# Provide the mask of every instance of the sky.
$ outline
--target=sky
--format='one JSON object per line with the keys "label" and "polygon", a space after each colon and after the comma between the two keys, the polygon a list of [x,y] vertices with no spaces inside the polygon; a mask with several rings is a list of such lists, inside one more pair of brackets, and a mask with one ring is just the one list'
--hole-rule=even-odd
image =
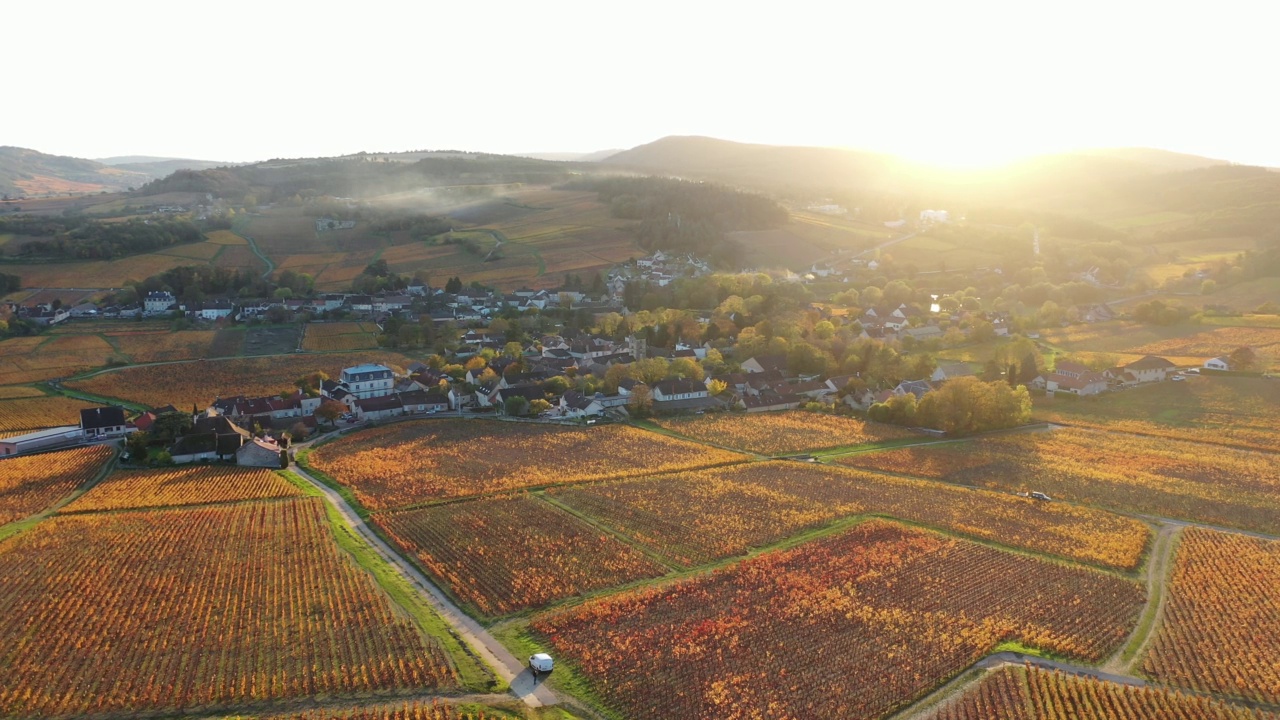
{"label": "sky", "polygon": [[147,2],[25,2],[5,9],[6,103],[0,115],[0,143],[79,157],[146,155],[229,161],[420,149],[453,149],[498,152],[586,152],[639,145],[669,135],[703,135],[745,142],[865,148],[949,166],[984,166],[1035,154],[1093,147],[1157,147],[1246,163],[1280,166],[1272,49],[1276,10],[1266,2],[860,2],[479,2]]}

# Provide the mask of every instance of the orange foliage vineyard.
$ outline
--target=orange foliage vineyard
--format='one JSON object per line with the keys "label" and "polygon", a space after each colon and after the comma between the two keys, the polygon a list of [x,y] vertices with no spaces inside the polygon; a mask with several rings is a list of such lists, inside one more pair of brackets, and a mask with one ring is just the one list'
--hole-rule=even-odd
{"label": "orange foliage vineyard", "polygon": [[210,707],[324,694],[329,696],[456,687],[450,660],[395,609],[371,578],[334,544],[320,499],[304,499],[226,506],[55,517],[0,546],[0,648],[0,715],[35,716]]}
{"label": "orange foliage vineyard", "polygon": [[587,678],[603,699],[623,716],[665,718],[746,717],[878,718],[912,701],[1008,640],[1085,660],[1100,660],[1123,640],[1145,601],[1140,585],[1100,572],[1064,566],[881,521],[870,521],[828,538],[743,561],[738,565],[693,579],[595,600],[533,618],[532,628]]}
{"label": "orange foliage vineyard", "polygon": [[404,367],[409,361],[399,354],[380,352],[366,353],[286,356],[220,360],[133,367],[106,373],[67,383],[68,387],[97,395],[134,401],[154,408],[170,404],[180,408],[206,407],[216,398],[243,394],[250,397],[276,394],[282,391],[295,389],[294,382],[298,377],[318,370],[337,378],[342,368],[365,362]]}
{"label": "orange foliage vineyard", "polygon": [[774,542],[805,528],[821,525],[837,517],[876,512],[1018,547],[1127,570],[1137,567],[1150,532],[1142,522],[1098,510],[897,477],[782,461],[748,464],[641,480],[552,489],[549,494],[582,513],[592,515],[677,563],[695,566]]}
{"label": "orange foliage vineyard", "polygon": [[1063,429],[1050,432],[985,438],[957,444],[943,444],[842,456],[842,464],[1005,490],[1038,490],[1055,497],[1116,509],[1274,533],[1280,531],[1280,455],[1202,445],[1198,443],[1096,431]]}
{"label": "orange foliage vineyard", "polygon": [[338,351],[347,351],[376,348],[377,342],[375,335],[380,330],[374,323],[336,322],[334,323],[311,323],[306,326],[302,346],[304,350],[325,352]]}
{"label": "orange foliage vineyard", "polygon": [[665,568],[634,549],[541,500],[522,496],[461,502],[402,512],[375,514],[374,519],[402,549],[484,615],[499,615],[539,606],[570,596],[665,573]]}
{"label": "orange foliage vineyard", "polygon": [[581,428],[484,421],[423,421],[396,424],[355,434],[317,448],[310,456],[309,464],[352,489],[360,503],[371,510],[404,507],[442,499],[547,485],[626,477],[737,462],[747,459],[740,455],[623,426]]}
{"label": "orange foliage vineyard", "polygon": [[773,455],[842,446],[853,446],[911,437],[917,434],[903,428],[838,416],[806,412],[784,412],[776,413],[717,414],[688,419],[662,420],[659,424],[666,429],[701,441],[762,454]]}
{"label": "orange foliage vineyard", "polygon": [[364,707],[342,710],[324,709],[288,714],[261,716],[262,720],[509,720],[516,716],[505,713],[496,713],[492,711],[478,710],[471,706],[464,710],[452,705],[433,700],[430,704],[421,702],[401,703],[372,708]]}
{"label": "orange foliage vineyard", "polygon": [[58,396],[43,396],[0,401],[0,435],[20,434],[50,427],[80,424],[80,409],[99,407],[99,404]]}
{"label": "orange foliage vineyard", "polygon": [[1190,527],[1184,533],[1173,572],[1171,590],[1158,632],[1142,667],[1145,674],[1164,682],[1197,690],[1221,693],[1273,704],[1280,703],[1280,601],[1275,590],[1280,586],[1280,541],[1272,541]]}
{"label": "orange foliage vineyard", "polygon": [[1280,720],[1280,714],[1255,710],[1200,696],[1192,696],[1163,688],[1131,686],[1031,667],[1006,667],[992,672],[959,697],[927,716],[926,720]]}
{"label": "orange foliage vineyard", "polygon": [[1274,431],[1280,424],[1280,384],[1268,379],[1237,377],[1204,377],[1185,382],[1167,382],[1120,393],[1110,393],[1099,397],[1075,400],[1036,400],[1033,419],[1087,427],[1093,427],[1246,448],[1280,450],[1280,436]]}
{"label": "orange foliage vineyard", "polygon": [[77,487],[92,478],[114,454],[108,446],[89,446],[53,453],[0,459],[0,526],[39,512],[68,495]]}
{"label": "orange foliage vineyard", "polygon": [[180,506],[241,500],[264,499],[299,496],[303,493],[270,469],[217,466],[186,466],[173,469],[117,471],[87,493],[63,508],[64,513],[171,506]]}

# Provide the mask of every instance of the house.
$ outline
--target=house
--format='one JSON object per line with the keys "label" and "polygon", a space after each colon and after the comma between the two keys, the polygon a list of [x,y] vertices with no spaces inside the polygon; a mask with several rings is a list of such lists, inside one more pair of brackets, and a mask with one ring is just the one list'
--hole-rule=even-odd
{"label": "house", "polygon": [[404,406],[398,395],[382,395],[355,399],[352,405],[354,411],[360,420],[380,420],[404,414]]}
{"label": "house", "polygon": [[742,370],[748,373],[762,373],[771,371],[784,372],[786,368],[786,359],[784,355],[764,355],[750,358],[741,364]]}
{"label": "house", "polygon": [[363,399],[384,396],[391,393],[394,385],[394,373],[384,365],[370,364],[363,364],[343,369],[340,376],[340,384],[350,393],[358,399]]}
{"label": "house", "polygon": [[60,426],[0,439],[0,457],[25,454],[75,445],[83,441],[84,435],[80,426]]}
{"label": "house", "polygon": [[1148,355],[1123,367],[1125,371],[1133,374],[1138,382],[1148,382],[1163,381],[1176,367],[1172,362],[1160,357]]}
{"label": "house", "polygon": [[909,381],[902,381],[892,390],[892,394],[900,396],[905,395],[909,393],[914,395],[918,400],[933,389],[929,382],[925,380],[913,380]]}
{"label": "house", "polygon": [[760,394],[752,396],[745,396],[740,400],[741,404],[747,412],[759,412],[794,409],[803,404],[807,399],[798,395],[787,393],[779,393],[771,390]]}
{"label": "house", "polygon": [[1230,360],[1226,357],[1216,357],[1205,362],[1203,366],[1206,369],[1224,371],[1230,371],[1231,369]]}
{"label": "house", "polygon": [[1082,364],[1065,361],[1058,363],[1054,371],[1045,378],[1045,389],[1050,392],[1062,391],[1084,396],[1100,394],[1107,389],[1107,377],[1101,373],[1094,372]]}
{"label": "house", "polygon": [[940,363],[933,373],[929,378],[931,382],[939,382],[960,377],[971,376],[976,374],[972,368],[968,363],[960,362],[952,363]]}
{"label": "house", "polygon": [[84,439],[90,441],[123,436],[126,432],[125,409],[117,406],[85,408],[80,411],[80,426]]}
{"label": "house", "polygon": [[921,224],[950,223],[949,211],[943,210],[937,210],[927,209],[919,212],[919,220]]}
{"label": "house", "polygon": [[192,428],[187,434],[179,438],[168,450],[175,463],[187,463],[202,460],[227,459],[233,457],[243,444],[252,440],[252,435],[223,415],[217,414],[216,410],[211,410],[209,414],[196,418]]}
{"label": "house", "polygon": [[652,396],[655,403],[663,403],[672,401],[705,398],[709,397],[709,392],[705,384],[697,380],[678,378],[674,378],[658,382],[652,388]]}
{"label": "house", "polygon": [[149,314],[163,313],[171,309],[176,303],[176,299],[170,292],[164,291],[153,291],[148,293],[144,299],[143,306],[144,313]]}
{"label": "house", "polygon": [[405,414],[422,414],[444,412],[451,408],[451,399],[449,395],[437,387],[426,390],[418,390],[400,393],[398,396],[402,405]]}
{"label": "house", "polygon": [[927,325],[916,328],[909,328],[904,331],[904,335],[919,341],[942,338],[945,333],[940,327],[932,325]]}
{"label": "house", "polygon": [[241,446],[235,454],[238,465],[249,467],[276,468],[281,467],[281,448],[275,441],[269,438],[254,438]]}
{"label": "house", "polygon": [[597,417],[604,414],[605,406],[600,400],[601,396],[586,396],[576,391],[571,390],[565,392],[561,398],[559,404],[561,415],[568,418]]}
{"label": "house", "polygon": [[200,319],[210,321],[215,321],[232,315],[235,310],[235,305],[227,299],[219,299],[197,304],[190,309],[193,315]]}

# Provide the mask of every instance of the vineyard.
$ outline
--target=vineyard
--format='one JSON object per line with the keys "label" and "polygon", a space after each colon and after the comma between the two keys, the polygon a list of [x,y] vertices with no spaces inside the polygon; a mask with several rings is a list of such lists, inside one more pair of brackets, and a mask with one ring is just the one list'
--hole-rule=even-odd
{"label": "vineyard", "polygon": [[396,424],[355,434],[317,448],[308,456],[310,465],[349,487],[365,508],[382,509],[405,507],[443,499],[549,485],[627,477],[743,461],[743,456],[623,426],[580,428],[482,421],[432,421]]}
{"label": "vineyard", "polygon": [[166,330],[161,332],[117,332],[108,334],[109,340],[135,363],[145,363],[165,361],[195,359],[212,356],[211,350],[218,331],[210,330],[191,330],[172,332]]}
{"label": "vineyard", "polygon": [[1135,687],[1030,667],[1005,667],[992,672],[958,698],[927,716],[927,720],[1280,720],[1280,715],[1246,708],[1203,697],[1188,695],[1162,688]]}
{"label": "vineyard", "polygon": [[768,553],[693,579],[594,600],[533,618],[531,627],[585,676],[608,704],[626,717],[769,717],[878,718],[912,701],[1008,640],[1083,660],[1099,660],[1122,641],[1145,601],[1140,585],[1098,572],[1038,560],[881,521],[869,521],[844,532],[785,551]]}
{"label": "vineyard", "polygon": [[679,564],[692,566],[739,554],[840,517],[868,513],[884,514],[1021,548],[1127,570],[1137,567],[1149,536],[1148,528],[1138,521],[1098,510],[916,480],[789,462],[767,462],[677,474],[660,478],[550,489],[547,493],[576,510],[594,517]]}
{"label": "vineyard", "polygon": [[103,338],[95,336],[63,335],[10,338],[0,342],[0,385],[30,383],[69,375],[103,365],[115,351]]}
{"label": "vineyard", "polygon": [[40,396],[36,397],[0,400],[0,436],[18,434],[51,427],[71,425],[78,425],[80,421],[80,410],[98,406],[98,404],[60,396]]}
{"label": "vineyard", "polygon": [[67,387],[96,395],[132,401],[151,407],[159,407],[170,404],[182,408],[196,406],[205,407],[217,397],[243,394],[250,397],[276,394],[282,391],[295,389],[294,381],[300,376],[319,370],[337,378],[342,368],[365,362],[404,367],[409,361],[399,354],[382,352],[350,354],[309,355],[216,360],[125,368],[66,383]]}
{"label": "vineyard", "polygon": [[1280,329],[1266,328],[1224,327],[1203,331],[1190,336],[1147,343],[1129,351],[1135,353],[1162,355],[1192,356],[1204,358],[1226,355],[1240,347],[1249,347],[1264,354],[1271,355],[1280,350]]}
{"label": "vineyard", "polygon": [[332,323],[310,323],[306,325],[302,346],[304,350],[315,352],[349,351],[376,348],[378,345],[376,335],[380,330],[374,323],[350,322],[334,322]]}
{"label": "vineyard", "polygon": [[1280,531],[1280,455],[1208,446],[1198,443],[1085,430],[1063,429],[1050,432],[983,438],[963,443],[899,449],[842,456],[840,462],[863,468],[912,475],[1009,491],[1043,491],[1050,496],[1109,508],[1274,533]]}
{"label": "vineyard", "polygon": [[1280,600],[1275,593],[1280,584],[1280,541],[1270,541],[1190,527],[1184,533],[1172,577],[1172,587],[1160,628],[1142,667],[1144,673],[1163,682],[1197,690],[1221,693],[1273,704],[1280,703]]}
{"label": "vineyard", "polygon": [[495,710],[489,708],[477,709],[473,704],[463,708],[434,700],[429,703],[417,702],[392,704],[380,707],[339,710],[316,710],[297,713],[263,716],[258,716],[263,720],[515,720],[523,716]]}
{"label": "vineyard", "polygon": [[1168,382],[1088,399],[1055,401],[1037,400],[1033,415],[1036,421],[1046,421],[1248,448],[1280,451],[1280,443],[1274,430],[1280,423],[1280,384],[1266,379],[1234,377],[1205,377],[1189,382]]}
{"label": "vineyard", "polygon": [[570,596],[664,574],[666,569],[630,547],[540,500],[522,496],[453,503],[399,513],[379,513],[373,519],[402,549],[484,615],[499,615],[539,606]]}
{"label": "vineyard", "polygon": [[294,486],[269,469],[190,465],[171,469],[117,471],[96,486],[92,490],[63,508],[64,513],[190,505],[234,501],[293,497],[301,494]]}
{"label": "vineyard", "polygon": [[19,456],[0,460],[0,526],[39,512],[65,497],[82,484],[93,478],[113,455],[111,448],[104,446],[90,446],[53,453]]}
{"label": "vineyard", "polygon": [[458,685],[448,656],[429,643],[333,541],[321,500],[308,499],[243,505],[55,517],[0,546],[0,648],[0,713],[9,716],[57,715],[223,706],[318,695],[334,696],[451,688]]}
{"label": "vineyard", "polygon": [[912,437],[917,434],[902,428],[832,415],[795,411],[776,413],[718,414],[688,419],[662,420],[659,424],[666,429],[701,441],[766,455],[774,455],[844,446],[854,446]]}

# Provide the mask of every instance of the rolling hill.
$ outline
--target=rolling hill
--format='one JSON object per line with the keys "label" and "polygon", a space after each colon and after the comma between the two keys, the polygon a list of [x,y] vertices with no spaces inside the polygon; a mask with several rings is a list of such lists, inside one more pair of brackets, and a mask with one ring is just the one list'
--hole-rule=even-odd
{"label": "rolling hill", "polygon": [[148,175],[127,169],[112,167],[90,160],[46,154],[30,149],[0,145],[0,193],[14,197],[30,197],[123,190],[129,187],[139,186],[152,178]]}

